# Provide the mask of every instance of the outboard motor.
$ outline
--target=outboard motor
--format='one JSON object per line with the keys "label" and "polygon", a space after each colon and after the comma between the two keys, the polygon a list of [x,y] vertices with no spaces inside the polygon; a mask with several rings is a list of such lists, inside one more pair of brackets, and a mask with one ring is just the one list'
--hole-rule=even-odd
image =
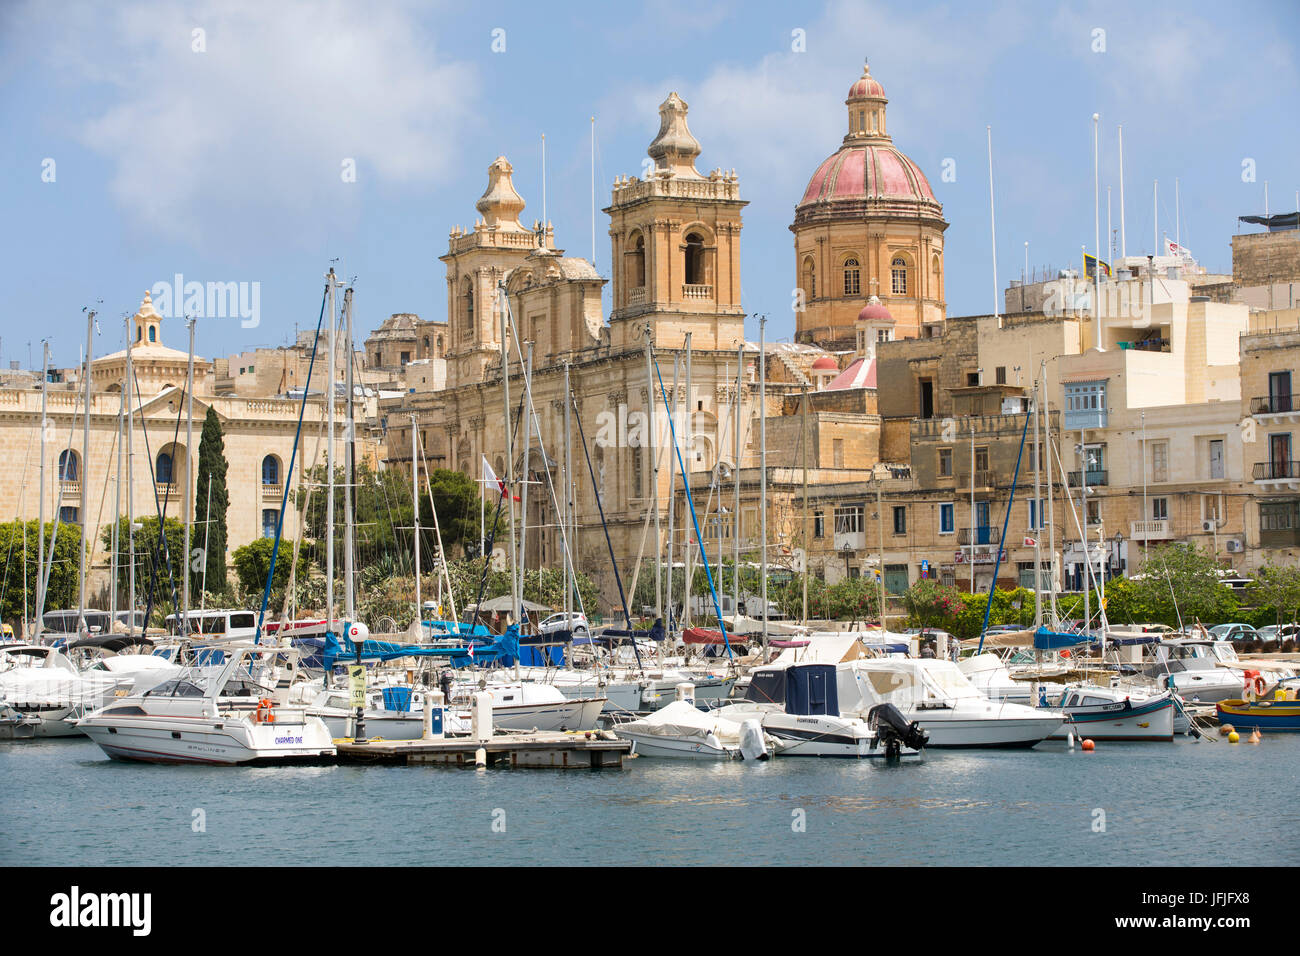
{"label": "outboard motor", "polygon": [[750,719],[742,722],[740,729],[740,749],[742,756],[745,760],[767,760],[769,756],[761,724],[758,720]]}
{"label": "outboard motor", "polygon": [[870,728],[877,734],[877,738],[884,746],[886,758],[899,758],[903,745],[919,751],[928,744],[929,734],[915,721],[908,721],[894,704],[878,704],[870,709],[867,718]]}

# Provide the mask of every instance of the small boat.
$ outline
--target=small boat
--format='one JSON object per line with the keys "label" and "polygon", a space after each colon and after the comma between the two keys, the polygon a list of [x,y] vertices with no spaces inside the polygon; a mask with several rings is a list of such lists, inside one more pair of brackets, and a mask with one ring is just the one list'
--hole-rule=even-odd
{"label": "small boat", "polygon": [[1295,699],[1300,692],[1300,678],[1288,678],[1275,686],[1271,697],[1267,696],[1252,700],[1234,699],[1218,701],[1216,708],[1220,724],[1231,724],[1239,731],[1250,729],[1279,732],[1300,732],[1300,699]]}
{"label": "small boat", "polygon": [[1068,733],[1098,741],[1173,741],[1176,705],[1172,693],[1167,691],[1148,696],[1135,696],[1123,689],[1092,685],[1070,685],[1062,695],[1059,707],[1067,716],[1067,723],[1051,739],[1066,739]]}
{"label": "small boat", "polygon": [[711,712],[700,711],[689,697],[680,697],[647,717],[613,725],[613,731],[619,738],[633,742],[633,753],[639,756],[701,760],[766,760],[776,749],[776,742],[763,731],[758,720],[735,721]]}
{"label": "small boat", "polygon": [[18,713],[37,719],[34,734],[26,734],[27,721],[0,726],[0,735],[12,740],[16,732],[18,737],[66,737],[80,735],[75,721],[84,714],[104,705],[119,693],[128,693],[134,679],[100,672],[83,672],[60,650],[52,646],[29,644],[8,644],[0,648],[0,699]]}
{"label": "small boat", "polygon": [[752,671],[744,701],[723,706],[712,713],[736,721],[758,719],[765,733],[774,738],[779,756],[840,757],[854,758],[895,756],[918,756],[926,741],[925,732],[914,726],[898,734],[897,721],[881,723],[884,713],[874,713],[875,724],[858,716],[840,714],[836,682],[836,665],[820,663],[765,666]]}
{"label": "small boat", "polygon": [[314,761],[337,753],[330,733],[322,719],[309,715],[304,707],[287,705],[282,692],[277,690],[279,662],[297,658],[294,648],[260,645],[235,646],[225,642],[222,647],[225,659],[219,666],[188,666],[180,675],[137,695],[123,697],[78,721],[77,726],[114,759],[164,763],[248,764]]}

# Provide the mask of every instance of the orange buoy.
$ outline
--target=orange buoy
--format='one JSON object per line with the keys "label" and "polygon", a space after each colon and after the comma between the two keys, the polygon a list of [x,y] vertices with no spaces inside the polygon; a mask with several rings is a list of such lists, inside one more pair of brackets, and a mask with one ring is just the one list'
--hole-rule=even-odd
{"label": "orange buoy", "polygon": [[1222,724],[1220,727],[1220,732],[1221,736],[1226,736],[1232,733],[1235,729],[1232,724]]}
{"label": "orange buoy", "polygon": [[1262,736],[1258,728],[1255,728],[1248,738],[1248,742],[1252,744],[1256,744],[1260,743]]}
{"label": "orange buoy", "polygon": [[1084,751],[1095,751],[1095,744],[1093,740],[1089,738],[1082,741],[1081,748]]}

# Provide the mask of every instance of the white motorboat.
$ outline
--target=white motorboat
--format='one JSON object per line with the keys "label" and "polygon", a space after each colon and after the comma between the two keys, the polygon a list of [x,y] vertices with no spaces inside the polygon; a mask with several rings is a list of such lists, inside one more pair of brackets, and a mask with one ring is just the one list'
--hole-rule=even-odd
{"label": "white motorboat", "polygon": [[834,664],[813,663],[809,664],[772,665],[751,671],[745,700],[718,708],[713,713],[737,722],[749,719],[758,719],[764,731],[774,739],[779,756],[849,757],[919,756],[924,734],[913,733],[907,740],[900,739],[891,725],[875,726],[858,716],[840,714],[837,690],[837,670]]}
{"label": "white motorboat", "polygon": [[653,711],[675,700],[675,689],[682,682],[696,685],[696,700],[707,703],[726,700],[735,679],[709,674],[698,674],[674,668],[655,667],[639,671],[633,668],[595,668],[591,669],[523,667],[519,669],[521,678],[528,682],[553,686],[569,699],[600,697],[606,698],[605,713],[632,713]]}
{"label": "white motorboat", "polygon": [[1148,648],[1143,674],[1171,688],[1187,702],[1217,703],[1223,700],[1238,698],[1242,695],[1244,671],[1218,667],[1216,656],[1211,651],[1214,641],[1198,639],[1173,638],[1153,644]]}
{"label": "white motorboat", "polygon": [[1034,696],[1035,681],[1016,680],[1011,669],[1002,658],[992,652],[981,652],[956,662],[959,669],[979,691],[992,700],[1009,702],[1029,706],[1038,706],[1045,700],[1053,703],[1058,701],[1065,685],[1056,682],[1037,682],[1038,696]]}
{"label": "white motorboat", "polygon": [[529,681],[502,681],[460,682],[452,685],[450,702],[453,708],[464,713],[467,720],[475,692],[485,691],[491,695],[493,727],[497,729],[523,731],[583,731],[596,729],[599,718],[608,701],[604,695],[582,697],[568,696],[557,686]]}
{"label": "white motorboat", "polygon": [[929,735],[929,747],[1030,747],[1053,735],[1066,722],[1064,713],[990,699],[979,691],[953,662],[935,659],[887,658],[857,660],[838,665],[838,693],[841,713],[850,713],[865,717],[876,704],[892,703],[907,720],[916,721]]}
{"label": "white motorboat", "polygon": [[75,721],[84,714],[101,707],[117,695],[129,692],[133,682],[132,678],[98,673],[84,673],[60,650],[51,646],[27,644],[8,644],[0,648],[0,699],[19,714],[38,719],[33,733],[27,733],[32,722],[0,723],[0,738],[7,739],[34,737],[64,737],[80,735]]}
{"label": "white motorboat", "polygon": [[701,760],[765,759],[776,750],[776,742],[765,733],[757,719],[736,721],[712,712],[700,711],[690,699],[677,699],[648,716],[614,725],[612,729],[617,736],[633,743],[633,753],[639,756]]}
{"label": "white motorboat", "polygon": [[186,668],[182,674],[142,693],[121,698],[78,721],[77,726],[114,759],[169,763],[248,764],[312,761],[336,754],[330,731],[319,717],[308,715],[304,707],[284,704],[283,692],[276,689],[278,661],[298,654],[291,648],[262,645],[235,646],[223,643],[224,663],[215,666]]}

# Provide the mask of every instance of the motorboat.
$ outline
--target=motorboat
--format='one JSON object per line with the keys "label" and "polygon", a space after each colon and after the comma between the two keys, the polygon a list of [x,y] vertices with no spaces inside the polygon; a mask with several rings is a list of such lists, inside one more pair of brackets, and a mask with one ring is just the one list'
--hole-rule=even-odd
{"label": "motorboat", "polygon": [[876,714],[876,726],[858,716],[840,714],[837,687],[837,665],[824,663],[763,666],[752,671],[744,700],[718,708],[713,714],[739,722],[748,719],[758,719],[764,732],[773,738],[779,756],[845,757],[919,756],[926,741],[925,733],[918,728],[898,734],[895,723],[880,723],[881,714]]}
{"label": "motorboat", "polygon": [[189,666],[178,676],[138,694],[123,697],[79,720],[77,724],[110,758],[165,763],[247,764],[313,761],[333,756],[337,752],[327,726],[319,717],[308,714],[305,707],[289,705],[285,691],[279,687],[282,662],[292,666],[298,653],[294,648],[271,645],[237,645],[223,643],[223,663]]}
{"label": "motorboat", "polygon": [[612,729],[617,737],[633,742],[633,754],[643,757],[673,758],[699,760],[766,760],[776,749],[776,742],[764,732],[758,719],[733,720],[714,712],[700,711],[689,697],[680,697],[646,717],[614,724]]}
{"label": "motorboat", "polygon": [[1065,715],[1056,711],[989,699],[952,662],[938,659],[892,657],[880,659],[863,659],[839,664],[837,677],[840,712],[866,717],[871,708],[879,704],[894,704],[906,720],[915,721],[929,734],[929,747],[1031,747],[1056,733],[1065,722]]}
{"label": "motorboat", "polygon": [[1045,702],[1056,703],[1064,690],[1064,684],[1052,682],[1018,680],[1005,660],[992,652],[981,652],[956,662],[959,669],[979,691],[992,700],[1009,702],[1029,706],[1037,706]]}
{"label": "motorboat", "polygon": [[1187,702],[1213,703],[1242,696],[1244,678],[1243,673],[1219,667],[1211,648],[1217,642],[1196,638],[1171,638],[1152,644],[1147,649],[1141,672],[1146,676],[1170,687]]}
{"label": "motorboat", "polygon": [[[67,737],[80,735],[75,722],[81,716],[102,706],[119,694],[128,693],[134,681],[130,677],[107,674],[82,672],[68,656],[53,646],[30,644],[6,644],[0,650],[0,700],[17,713],[36,718],[38,722],[0,723],[0,739],[35,737]],[[35,732],[28,734],[27,729],[33,726]]]}
{"label": "motorboat", "polygon": [[1220,725],[1230,724],[1238,731],[1252,730],[1282,732],[1300,732],[1300,694],[1300,678],[1288,678],[1271,688],[1271,693],[1255,699],[1240,698],[1218,701],[1216,708]]}
{"label": "motorboat", "polygon": [[493,727],[497,729],[523,731],[582,731],[595,729],[608,700],[605,696],[570,697],[553,685],[528,681],[464,681],[451,684],[450,703],[454,710],[464,710],[467,718],[475,693],[485,691],[491,695]]}

